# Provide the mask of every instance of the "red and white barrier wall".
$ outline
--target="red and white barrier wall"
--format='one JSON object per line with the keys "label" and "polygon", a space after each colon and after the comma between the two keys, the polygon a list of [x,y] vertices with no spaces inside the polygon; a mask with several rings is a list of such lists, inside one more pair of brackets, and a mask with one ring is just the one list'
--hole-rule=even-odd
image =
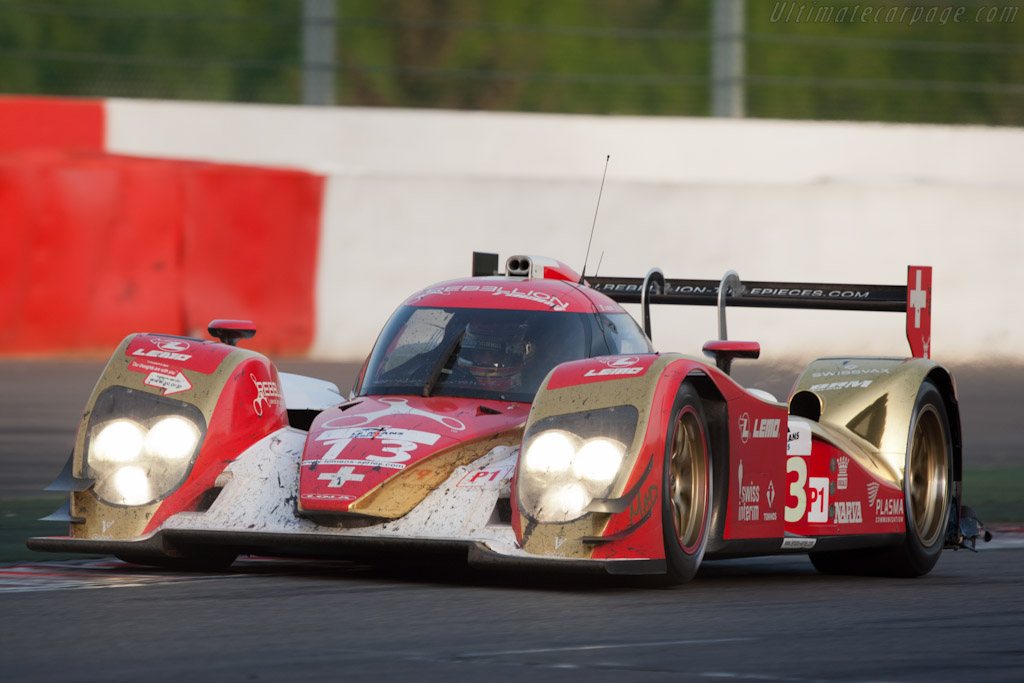
{"label": "red and white barrier wall", "polygon": [[211,320],[222,316],[255,320],[260,328],[258,347],[277,353],[305,353],[313,341],[315,275],[324,177],[298,170],[126,156],[106,152],[105,103],[0,99],[0,220],[3,248],[0,252],[0,353],[37,354],[88,351],[106,352],[132,331],[159,331],[172,334],[201,334]]}
{"label": "red and white barrier wall", "polygon": [[[606,155],[612,155],[587,272],[638,276],[659,265],[668,277],[717,278],[731,268],[747,279],[895,284],[905,281],[907,264],[934,266],[933,354],[939,361],[1005,359],[1024,362],[1024,306],[1008,287],[1024,256],[1024,130],[1004,128],[557,115],[210,104],[130,100],[81,101],[0,99],[0,231],[0,354],[104,350],[129,331],[196,333],[213,317],[253,318],[260,329],[252,345],[268,352],[361,360],[389,314],[408,294],[427,283],[468,274],[472,250],[546,254],[582,268]],[[834,354],[907,354],[902,318],[894,314],[743,310],[730,311],[730,337],[760,340],[766,360]],[[653,321],[659,348],[694,352],[717,331],[713,309],[660,310]]]}

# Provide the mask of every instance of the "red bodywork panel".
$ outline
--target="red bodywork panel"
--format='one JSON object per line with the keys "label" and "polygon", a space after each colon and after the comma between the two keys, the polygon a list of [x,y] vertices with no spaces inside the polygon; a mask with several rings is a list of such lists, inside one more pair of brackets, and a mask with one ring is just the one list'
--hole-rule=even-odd
{"label": "red bodywork panel", "polygon": [[646,374],[651,365],[660,357],[656,353],[630,356],[610,356],[567,363],[556,367],[548,380],[547,389],[552,390],[610,380],[641,377]]}
{"label": "red bodywork panel", "polygon": [[900,533],[905,529],[904,499],[902,490],[873,476],[853,458],[831,444],[818,439],[809,439],[809,430],[800,429],[801,418],[794,418],[791,427],[790,446],[799,445],[791,450],[787,460],[786,517],[786,531],[794,535],[807,536]]}
{"label": "red bodywork panel", "polygon": [[[212,488],[216,479],[230,462],[240,453],[256,442],[286,426],[288,422],[277,370],[269,360],[259,355],[244,360],[235,368],[221,390],[200,451],[185,484],[163,500],[160,506],[146,527],[146,532],[156,529],[171,515],[184,510],[195,510],[205,492]],[[234,348],[219,343],[141,335],[128,346],[128,355],[135,357],[135,351],[159,349],[162,353],[188,357],[145,356],[145,361],[134,359],[129,369],[137,370],[136,364],[159,367],[159,371],[138,369],[151,372],[146,381],[155,376],[170,377],[172,372],[187,379],[185,372],[212,373]]]}
{"label": "red bodywork panel", "polygon": [[512,280],[502,277],[485,278],[478,277],[449,281],[424,289],[405,301],[403,305],[457,308],[480,308],[506,310],[542,310],[591,313],[597,309],[606,312],[624,312],[621,306],[602,294],[578,284],[562,280]]}
{"label": "red bodywork panel", "polygon": [[440,397],[383,396],[361,398],[352,403],[326,410],[318,416],[311,427],[302,458],[299,486],[299,499],[302,510],[345,512],[351,503],[409,467],[450,448],[513,428],[525,422],[529,412],[529,404]]}
{"label": "red bodywork panel", "polygon": [[183,369],[209,375],[215,371],[226,356],[233,351],[232,347],[214,342],[146,334],[140,334],[133,339],[126,350],[126,354],[133,359],[131,370],[141,372],[148,371],[146,366],[162,367],[166,371],[179,372]]}
{"label": "red bodywork panel", "polygon": [[730,471],[724,539],[776,538],[784,535],[783,495],[786,463],[787,411],[785,407],[759,399],[743,392],[734,399],[729,401],[728,422],[730,449]]}

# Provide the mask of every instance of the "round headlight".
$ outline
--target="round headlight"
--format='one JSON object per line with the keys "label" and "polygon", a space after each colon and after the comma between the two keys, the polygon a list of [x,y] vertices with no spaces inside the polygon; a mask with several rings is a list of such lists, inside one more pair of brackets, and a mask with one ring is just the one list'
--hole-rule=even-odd
{"label": "round headlight", "polygon": [[586,442],[573,459],[572,470],[574,475],[590,483],[600,486],[606,486],[612,482],[618,473],[624,453],[624,447],[618,442],[605,438],[595,438]]}
{"label": "round headlight", "polygon": [[199,430],[190,420],[177,416],[171,416],[161,420],[154,425],[146,436],[144,447],[147,453],[154,456],[170,460],[181,460],[191,456],[199,439]]}
{"label": "round headlight", "polygon": [[556,431],[549,431],[543,433],[532,441],[526,452],[523,465],[527,472],[535,474],[559,474],[568,470],[576,451],[573,442],[564,432]]}
{"label": "round headlight", "polygon": [[591,497],[580,483],[572,483],[552,488],[543,494],[537,509],[537,516],[540,522],[553,521],[561,521],[574,519],[582,515],[584,508],[591,502]]}
{"label": "round headlight", "polygon": [[136,466],[125,466],[120,468],[114,473],[112,480],[114,491],[120,496],[120,500],[112,501],[126,505],[137,505],[145,503],[153,499],[150,483],[145,470]]}
{"label": "round headlight", "polygon": [[101,428],[92,443],[90,457],[102,461],[125,463],[136,460],[141,454],[145,438],[145,433],[142,427],[133,421],[121,419],[110,422]]}

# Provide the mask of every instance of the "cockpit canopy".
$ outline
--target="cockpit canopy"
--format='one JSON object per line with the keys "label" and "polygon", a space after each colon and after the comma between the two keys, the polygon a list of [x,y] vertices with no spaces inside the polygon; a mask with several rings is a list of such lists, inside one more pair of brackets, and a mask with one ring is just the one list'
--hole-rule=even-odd
{"label": "cockpit canopy", "polygon": [[547,373],[559,363],[595,356],[653,352],[649,342],[634,320],[624,311],[610,313],[422,306],[406,305],[398,309],[385,326],[371,354],[358,395],[413,395],[463,397],[523,402],[531,402]]}

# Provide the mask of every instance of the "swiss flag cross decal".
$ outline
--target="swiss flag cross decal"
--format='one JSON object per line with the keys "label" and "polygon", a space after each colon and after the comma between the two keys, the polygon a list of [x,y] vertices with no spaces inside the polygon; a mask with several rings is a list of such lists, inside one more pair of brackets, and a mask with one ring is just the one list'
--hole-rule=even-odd
{"label": "swiss flag cross decal", "polygon": [[920,358],[930,358],[931,342],[931,312],[932,296],[931,291],[932,267],[908,266],[907,300],[907,336],[911,349],[913,357]]}

